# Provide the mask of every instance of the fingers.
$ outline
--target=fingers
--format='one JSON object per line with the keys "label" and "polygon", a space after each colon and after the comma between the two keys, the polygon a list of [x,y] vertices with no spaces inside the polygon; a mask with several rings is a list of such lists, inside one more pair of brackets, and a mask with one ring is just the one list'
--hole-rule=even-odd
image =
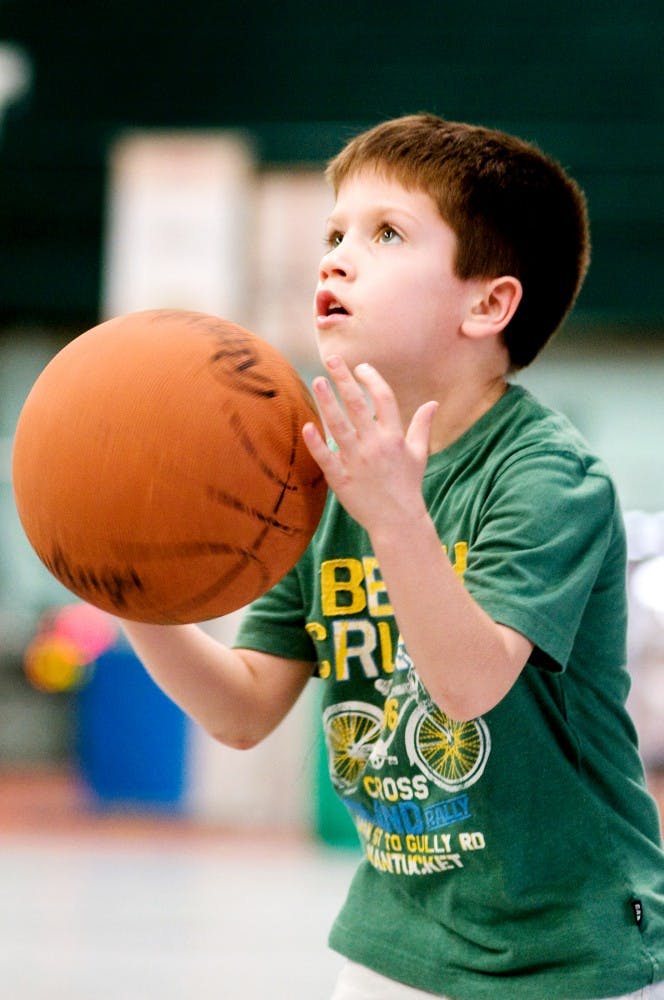
{"label": "fingers", "polygon": [[429,448],[433,421],[440,405],[435,401],[429,401],[418,408],[412,419],[406,434],[406,440],[413,453],[418,459],[425,461],[429,454]]}
{"label": "fingers", "polygon": [[337,441],[337,428],[343,435],[352,431],[360,434],[369,429],[373,422],[373,412],[357,379],[357,368],[355,378],[341,357],[332,355],[327,362],[327,367],[341,401],[338,402],[328,383],[320,398],[321,407],[324,407],[324,414],[331,432]]}
{"label": "fingers", "polygon": [[312,388],[321,413],[331,435],[339,445],[355,437],[357,432],[348,412],[337,398],[328,379],[324,377],[317,377],[312,384]]}
{"label": "fingers", "polygon": [[352,373],[340,356],[332,356],[327,361],[327,367],[339,396],[340,405],[326,380],[316,381],[314,387],[319,403],[333,435],[337,441],[336,429],[343,435],[350,433],[351,429],[360,434],[371,430],[375,425],[375,419],[384,426],[401,431],[401,420],[396,400],[390,387],[374,367],[366,363],[358,365]]}
{"label": "fingers", "polygon": [[[374,440],[377,431],[386,440],[405,439],[414,456],[424,462],[428,454],[432,424],[439,405],[431,400],[419,407],[412,419],[405,435],[396,398],[391,388],[375,368],[366,363],[358,365],[352,374],[342,357],[332,355],[327,361],[328,372],[336,390],[336,395],[328,378],[319,377],[314,380],[312,387],[322,415],[331,435],[342,454],[356,449],[362,440]],[[312,455],[326,472],[330,464],[327,457],[331,452],[313,426],[305,432],[305,441]]]}
{"label": "fingers", "polygon": [[302,436],[306,446],[313,459],[317,462],[330,486],[335,482],[335,478],[340,475],[340,463],[337,455],[331,450],[323,439],[314,423],[308,422],[302,427]]}
{"label": "fingers", "polygon": [[357,379],[366,389],[371,399],[374,409],[376,419],[384,426],[401,430],[402,426],[401,419],[396,399],[391,388],[375,368],[366,363],[356,366],[355,375]]}
{"label": "fingers", "polygon": [[[331,436],[337,444],[338,451],[330,450],[313,423],[305,424],[302,433],[307,448],[324,473],[329,485],[334,489],[344,478],[345,464],[359,453],[358,448],[375,433],[378,425],[378,411],[386,407],[373,397],[374,387],[391,397],[391,390],[374,369],[367,365],[359,366],[355,378],[341,357],[333,356],[327,360],[327,367],[338,396],[334,392],[329,380],[322,376],[313,380],[312,388],[320,410]],[[377,412],[374,420],[374,410],[359,382],[364,383]],[[398,432],[402,433],[396,403],[392,414],[396,417]]]}

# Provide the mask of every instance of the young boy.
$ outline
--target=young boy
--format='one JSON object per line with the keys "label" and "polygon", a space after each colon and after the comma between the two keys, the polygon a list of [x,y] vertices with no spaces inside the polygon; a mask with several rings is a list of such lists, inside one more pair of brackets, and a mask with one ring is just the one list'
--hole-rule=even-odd
{"label": "young boy", "polygon": [[234,747],[252,747],[285,716],[314,671],[325,685],[323,721],[332,782],[354,817],[365,854],[331,935],[331,945],[348,958],[334,1000],[435,997],[541,1000],[664,995],[664,863],[656,807],[646,792],[633,726],[625,712],[625,544],[617,496],[606,470],[570,425],[507,379],[536,356],[572,305],[588,264],[588,232],[583,194],[561,168],[534,147],[495,131],[418,114],[384,123],[352,140],[328,170],[336,195],[314,302],[320,355],[329,377],[314,380],[315,395],[335,443],[330,449],[311,424],[302,432],[331,489],[328,505],[313,542],[295,569],[247,611],[234,650],[222,647],[194,626],[126,625],[138,653],[160,685],[219,740]]}

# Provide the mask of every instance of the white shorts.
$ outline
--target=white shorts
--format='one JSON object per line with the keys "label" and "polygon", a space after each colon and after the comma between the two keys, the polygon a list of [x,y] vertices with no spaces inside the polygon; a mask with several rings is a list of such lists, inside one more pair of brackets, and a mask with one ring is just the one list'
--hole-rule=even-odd
{"label": "white shorts", "polygon": [[[451,1000],[447,997],[419,990],[385,977],[361,965],[348,961],[341,970],[331,1000],[435,1000]],[[664,982],[659,982],[620,997],[606,998],[606,1000],[664,1000]]]}
{"label": "white shorts", "polygon": [[416,989],[385,977],[361,965],[348,961],[343,967],[337,981],[331,1000],[431,1000],[435,997],[439,1000],[450,1000],[441,995],[436,995]]}

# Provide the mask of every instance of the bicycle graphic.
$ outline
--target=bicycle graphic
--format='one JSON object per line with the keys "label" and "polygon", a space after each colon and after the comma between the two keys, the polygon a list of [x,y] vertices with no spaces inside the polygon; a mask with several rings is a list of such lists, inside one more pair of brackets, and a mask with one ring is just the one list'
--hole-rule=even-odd
{"label": "bicycle graphic", "polygon": [[450,792],[458,792],[475,783],[483,773],[490,753],[491,743],[489,728],[481,717],[466,721],[453,721],[433,703],[420,681],[408,654],[400,642],[397,652],[397,664],[404,681],[380,680],[375,682],[375,686],[385,699],[383,708],[368,702],[350,701],[334,704],[323,713],[323,722],[330,774],[334,786],[345,796],[355,791],[368,764],[375,770],[381,770],[385,764],[398,764],[398,757],[390,751],[401,721],[409,713],[404,732],[405,749],[411,766],[415,766],[436,785]]}

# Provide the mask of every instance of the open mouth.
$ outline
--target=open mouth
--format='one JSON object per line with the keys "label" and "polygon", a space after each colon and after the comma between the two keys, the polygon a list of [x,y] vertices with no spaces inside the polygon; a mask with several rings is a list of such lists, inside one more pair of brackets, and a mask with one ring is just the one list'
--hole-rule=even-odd
{"label": "open mouth", "polygon": [[319,293],[316,298],[316,312],[319,317],[325,317],[351,315],[346,308],[331,292],[324,291]]}

